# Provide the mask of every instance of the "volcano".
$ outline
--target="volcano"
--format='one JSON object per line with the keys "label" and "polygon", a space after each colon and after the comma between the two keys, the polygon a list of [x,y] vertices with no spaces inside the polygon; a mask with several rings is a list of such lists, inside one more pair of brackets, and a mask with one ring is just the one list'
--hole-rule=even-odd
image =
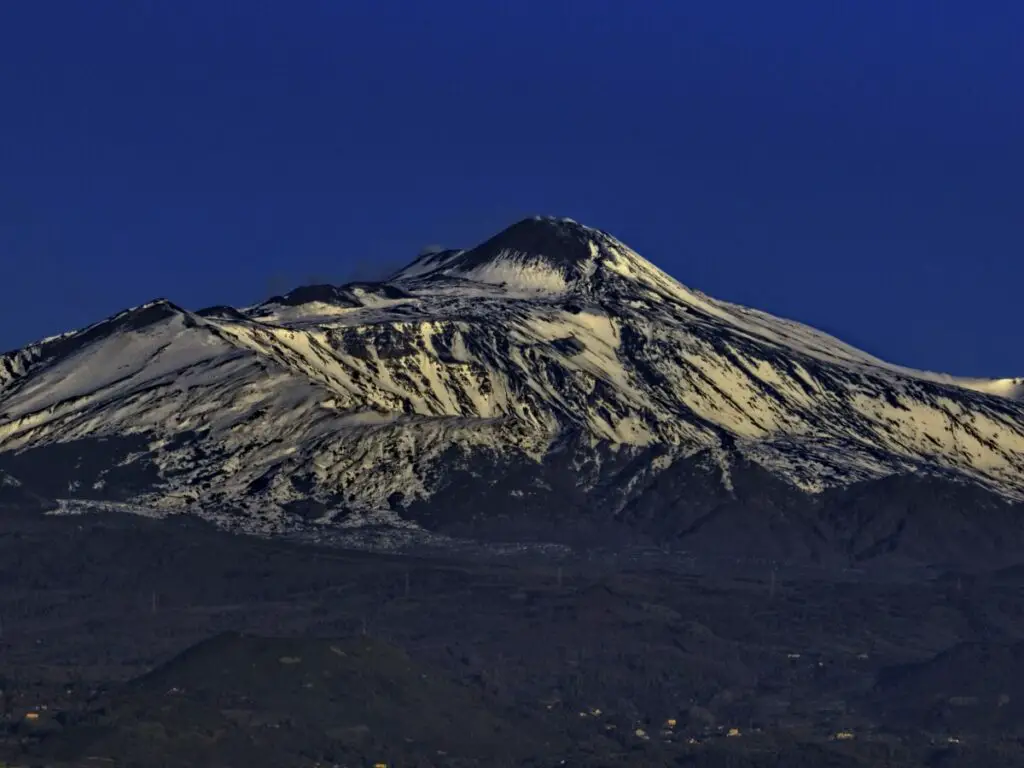
{"label": "volcano", "polygon": [[803,324],[712,298],[677,281],[610,234],[564,218],[534,217],[520,221],[473,248],[425,253],[384,282],[302,287],[253,306],[191,311],[163,298],[92,325],[0,356],[0,469],[23,489],[67,511],[104,507],[159,514],[192,513],[239,531],[264,534],[303,531],[350,536],[374,531],[379,546],[410,538],[464,537],[570,541],[593,535],[749,554],[763,545],[779,556],[871,557],[911,551],[915,557],[1014,556],[1024,489],[1024,379],[964,379],[890,364]]}

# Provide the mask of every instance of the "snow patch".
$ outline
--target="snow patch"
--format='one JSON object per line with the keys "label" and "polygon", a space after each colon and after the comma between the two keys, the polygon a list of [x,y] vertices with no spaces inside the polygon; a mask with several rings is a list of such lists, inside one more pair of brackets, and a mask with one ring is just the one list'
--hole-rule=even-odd
{"label": "snow patch", "polygon": [[511,291],[530,293],[564,293],[569,287],[564,273],[552,267],[542,259],[532,258],[528,255],[509,251],[502,251],[497,259],[479,267],[468,270],[449,273],[477,282],[499,285]]}

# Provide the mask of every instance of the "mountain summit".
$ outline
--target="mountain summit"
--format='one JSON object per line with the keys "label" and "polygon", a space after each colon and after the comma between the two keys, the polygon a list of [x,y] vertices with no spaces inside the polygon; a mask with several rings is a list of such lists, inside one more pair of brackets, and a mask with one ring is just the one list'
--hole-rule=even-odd
{"label": "mountain summit", "polygon": [[[526,519],[577,533],[588,525],[641,530],[645,536],[683,538],[711,530],[727,509],[752,509],[765,502],[789,510],[787,521],[833,514],[838,492],[859,494],[884,482],[939,483],[1015,503],[1024,497],[1024,411],[1019,380],[963,379],[891,365],[807,326],[706,296],[681,284],[610,235],[567,219],[536,217],[521,221],[471,249],[427,252],[384,282],[302,287],[247,308],[213,307],[193,313],[163,299],[0,357],[0,471],[63,507],[118,503],[159,513],[189,511],[248,531],[378,529],[515,536]],[[831,536],[819,519],[805,541]]]}
{"label": "mountain summit", "polygon": [[505,287],[511,291],[557,295],[608,291],[610,286],[631,283],[636,290],[686,294],[682,286],[606,232],[588,227],[568,218],[535,216],[520,221],[471,249],[428,254],[395,275],[397,280],[451,278]]}
{"label": "mountain summit", "polygon": [[522,289],[555,292],[564,292],[592,276],[603,262],[616,260],[610,251],[618,243],[604,233],[584,226],[572,220],[536,216],[518,222],[470,250],[449,252],[440,258],[416,262],[398,274],[398,278],[442,276],[510,286]]}

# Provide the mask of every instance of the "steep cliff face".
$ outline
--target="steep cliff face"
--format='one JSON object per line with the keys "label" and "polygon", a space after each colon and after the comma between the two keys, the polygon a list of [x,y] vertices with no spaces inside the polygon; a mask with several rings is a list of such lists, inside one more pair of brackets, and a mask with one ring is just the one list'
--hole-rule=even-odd
{"label": "steep cliff face", "polygon": [[[215,307],[192,313],[162,299],[0,357],[0,469],[53,498],[117,502],[158,511],[189,511],[251,531],[273,531],[312,523],[479,526],[479,521],[507,519],[494,530],[515,530],[515,513],[552,520],[574,508],[578,521],[604,516],[603,523],[660,519],[649,535],[694,536],[699,505],[741,499],[743,483],[809,503],[824,492],[893,476],[926,476],[967,484],[1012,502],[1024,498],[1024,406],[1021,380],[964,380],[890,365],[806,326],[706,296],[679,283],[608,234],[568,220],[538,217],[520,222],[473,249],[427,253],[383,283],[306,287],[247,308]],[[694,486],[666,498],[679,476]]]}

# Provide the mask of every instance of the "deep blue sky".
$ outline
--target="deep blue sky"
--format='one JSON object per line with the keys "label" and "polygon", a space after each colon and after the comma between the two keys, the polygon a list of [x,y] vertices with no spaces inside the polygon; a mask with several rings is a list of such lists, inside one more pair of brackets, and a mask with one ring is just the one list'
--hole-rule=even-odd
{"label": "deep blue sky", "polygon": [[401,0],[9,0],[0,6],[0,349],[94,321],[125,307],[162,295],[190,308],[263,299],[275,278],[296,285],[313,276],[341,281],[372,262],[407,262],[424,244],[470,245],[526,214],[563,215],[608,230],[693,288],[817,325],[892,361],[967,375],[1024,375],[1024,50],[1024,2],[907,0],[692,2],[685,0]]}

